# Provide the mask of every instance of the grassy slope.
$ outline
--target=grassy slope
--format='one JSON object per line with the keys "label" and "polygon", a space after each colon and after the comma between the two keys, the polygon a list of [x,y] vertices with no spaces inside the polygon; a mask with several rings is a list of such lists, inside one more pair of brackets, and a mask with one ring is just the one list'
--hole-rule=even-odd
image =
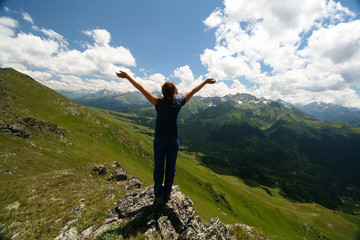
{"label": "grassy slope", "polygon": [[[132,175],[136,176],[147,185],[152,184],[152,138],[147,134],[150,130],[145,127],[134,124],[125,114],[121,115],[102,110],[82,107],[66,99],[52,91],[15,72],[10,72],[6,86],[2,80],[0,86],[7,88],[6,92],[11,111],[0,116],[2,121],[12,118],[17,114],[20,120],[26,117],[31,117],[54,123],[66,130],[65,139],[59,140],[46,131],[39,134],[32,130],[32,139],[27,139],[0,133],[1,158],[0,169],[7,169],[18,173],[14,175],[0,175],[0,229],[6,229],[10,236],[16,232],[21,231],[23,239],[49,238],[56,236],[67,221],[75,217],[79,218],[78,228],[82,230],[93,224],[100,224],[115,201],[124,194],[122,186],[91,174],[91,168],[96,164],[104,163],[109,166],[111,162],[117,161]],[[213,217],[218,216],[226,223],[240,222],[259,228],[271,239],[317,239],[317,234],[321,233],[332,239],[355,239],[355,235],[359,232],[360,220],[356,217],[331,211],[314,204],[294,204],[282,198],[276,189],[271,189],[272,197],[260,187],[250,187],[241,180],[234,177],[218,175],[201,165],[194,154],[180,152],[178,160],[175,184],[179,184],[184,192],[191,197],[198,213],[204,222]],[[80,202],[83,198],[87,208],[81,215],[73,210]],[[18,211],[6,210],[6,206],[17,201],[21,202]],[[108,194],[113,194],[116,198],[111,201],[105,200]],[[74,175],[59,175],[65,171],[71,171]],[[18,226],[8,227],[15,222],[21,222]],[[0,78],[7,78],[2,71]]]}

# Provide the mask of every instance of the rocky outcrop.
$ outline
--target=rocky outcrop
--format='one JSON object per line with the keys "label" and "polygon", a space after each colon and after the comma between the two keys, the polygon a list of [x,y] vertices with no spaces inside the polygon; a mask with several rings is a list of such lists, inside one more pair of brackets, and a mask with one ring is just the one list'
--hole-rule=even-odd
{"label": "rocky outcrop", "polygon": [[47,136],[53,136],[61,140],[64,138],[67,129],[59,127],[54,123],[48,122],[28,117],[22,120],[18,120],[12,119],[14,120],[0,121],[0,127],[1,131],[7,134],[16,136],[24,138],[31,138],[31,134],[35,134],[39,135],[44,134]]}
{"label": "rocky outcrop", "polygon": [[[84,239],[138,239],[138,235],[143,239],[173,239],[190,240],[188,239],[207,240],[213,239],[220,240],[244,239],[266,239],[264,235],[255,234],[251,227],[242,224],[226,225],[217,217],[212,219],[205,223],[202,223],[201,219],[196,213],[192,200],[181,191],[179,186],[174,186],[172,190],[170,199],[167,202],[154,204],[154,190],[152,185],[144,188],[140,188],[141,182],[136,178],[132,176],[123,186],[130,191],[116,204],[115,208],[110,210],[108,216],[101,226],[92,226],[79,233],[75,227],[70,228],[71,224],[78,219],[71,220],[62,230],[55,240]],[[100,175],[104,176],[107,170],[102,164],[92,169]],[[112,165],[116,173],[126,173],[117,162]],[[80,212],[86,207],[81,205],[73,210]],[[109,195],[107,199],[112,199],[114,195]],[[116,178],[112,173],[111,178]]]}
{"label": "rocky outcrop", "polygon": [[[87,236],[91,238],[97,238],[101,239],[101,236],[117,235],[121,234],[123,238],[130,238],[140,234],[144,235],[145,239],[236,239],[229,231],[233,225],[226,225],[218,218],[214,218],[203,224],[200,218],[196,213],[191,199],[183,194],[178,186],[173,187],[170,200],[166,203],[154,205],[154,201],[153,186],[149,186],[144,188],[134,189],[130,191],[117,203],[115,208],[111,210],[103,225],[91,233],[87,230]],[[250,227],[245,225],[241,225],[245,229]]]}
{"label": "rocky outcrop", "polygon": [[100,175],[105,175],[107,172],[107,170],[105,166],[104,165],[100,165],[95,167],[91,170],[97,172],[99,176]]}

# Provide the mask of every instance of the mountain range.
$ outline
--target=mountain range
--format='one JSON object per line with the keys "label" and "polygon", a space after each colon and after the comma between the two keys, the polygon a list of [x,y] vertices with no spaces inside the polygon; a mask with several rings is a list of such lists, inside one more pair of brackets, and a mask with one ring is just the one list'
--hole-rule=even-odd
{"label": "mountain range", "polygon": [[[194,98],[184,106],[179,121],[182,147],[178,157],[175,184],[180,185],[182,191],[192,199],[197,212],[205,222],[217,216],[226,224],[239,222],[256,227],[270,239],[356,239],[360,231],[360,219],[358,215],[357,178],[358,161],[353,162],[356,151],[344,153],[341,164],[333,163],[337,159],[335,143],[351,150],[357,144],[358,128],[346,123],[325,123],[314,120],[302,112],[280,103],[264,100],[245,94],[220,98]],[[0,239],[15,236],[25,239],[42,239],[55,238],[69,222],[81,232],[92,226],[102,226],[109,210],[125,193],[122,183],[106,181],[90,172],[95,165],[102,164],[109,167],[116,160],[131,176],[135,176],[147,186],[152,185],[152,150],[154,111],[153,107],[131,107],[122,112],[83,106],[40,84],[31,78],[12,69],[0,69],[0,75],[0,186]],[[325,185],[321,193],[331,190],[335,198],[323,195],[330,200],[322,202],[315,198],[319,179]],[[309,188],[309,180],[314,182],[314,189]],[[321,150],[311,152],[312,146]],[[324,159],[316,154],[326,154]],[[326,168],[325,159],[330,167]]]}
{"label": "mountain range", "polygon": [[360,110],[357,108],[345,107],[335,104],[320,102],[314,102],[305,105],[297,104],[296,103],[296,107],[303,111],[307,114],[317,119],[322,121],[347,122],[356,126],[360,126]]}
{"label": "mountain range", "polygon": [[[60,93],[79,103],[90,106],[117,111],[126,112],[139,108],[149,107],[151,106],[141,94],[137,92],[124,92],[122,93],[113,91],[106,89],[90,93],[75,91],[60,91]],[[263,98],[257,100],[280,103],[284,106],[293,108],[297,108],[315,119],[322,121],[345,122],[352,124],[356,126],[360,126],[360,109],[351,107],[345,107],[340,105],[321,102],[314,102],[307,104],[290,104],[279,99],[275,101]],[[211,97],[205,100],[207,98],[202,98],[210,104],[216,104],[224,100],[234,97],[234,96],[229,95],[222,97]],[[156,95],[160,96],[160,92],[155,92]]]}

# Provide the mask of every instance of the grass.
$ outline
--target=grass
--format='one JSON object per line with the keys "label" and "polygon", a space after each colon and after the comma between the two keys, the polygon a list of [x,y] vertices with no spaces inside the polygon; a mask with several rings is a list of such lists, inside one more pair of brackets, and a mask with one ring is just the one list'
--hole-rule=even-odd
{"label": "grass", "polygon": [[[95,166],[92,164],[89,165],[72,169],[40,174],[33,176],[22,177],[21,179],[14,175],[10,177],[7,181],[0,181],[0,188],[1,195],[0,208],[2,212],[0,219],[2,225],[1,227],[6,230],[4,234],[11,236],[15,233],[20,233],[18,239],[47,239],[56,237],[69,220],[78,219],[74,225],[80,232],[91,226],[101,226],[109,211],[115,204],[125,193],[124,186],[124,182],[107,181],[105,176],[100,176],[91,169]],[[20,203],[19,209],[6,210],[7,206],[16,201]],[[111,170],[110,163],[105,165]],[[107,196],[113,196],[111,199]]]}

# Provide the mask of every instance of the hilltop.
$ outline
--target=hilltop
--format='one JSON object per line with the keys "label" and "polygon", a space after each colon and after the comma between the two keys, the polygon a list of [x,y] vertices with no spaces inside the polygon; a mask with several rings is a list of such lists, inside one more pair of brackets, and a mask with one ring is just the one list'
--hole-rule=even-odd
{"label": "hilltop", "polygon": [[[19,239],[45,239],[57,237],[64,227],[75,227],[80,233],[92,226],[101,227],[108,216],[108,210],[113,209],[117,201],[126,195],[125,182],[109,181],[90,170],[101,163],[110,169],[113,162],[117,161],[128,173],[129,178],[135,176],[147,187],[152,184],[152,129],[138,123],[143,120],[151,121],[151,117],[144,117],[131,113],[121,113],[82,106],[45,87],[29,77],[11,69],[0,69],[1,127],[0,136],[0,171],[0,237],[7,237],[20,232]],[[259,185],[251,185],[248,180],[218,173],[205,166],[199,159],[203,154],[181,151],[178,158],[175,184],[180,186],[183,193],[191,198],[197,213],[205,223],[216,216],[225,224],[241,223],[257,228],[270,239],[317,239],[321,237],[333,239],[348,239],[355,238],[359,231],[360,222],[359,217],[327,209],[317,204],[294,203],[281,196],[280,189]],[[141,238],[142,232],[135,232],[136,237]],[[68,222],[73,219],[79,219],[75,222]],[[114,173],[110,170],[107,177]]]}

